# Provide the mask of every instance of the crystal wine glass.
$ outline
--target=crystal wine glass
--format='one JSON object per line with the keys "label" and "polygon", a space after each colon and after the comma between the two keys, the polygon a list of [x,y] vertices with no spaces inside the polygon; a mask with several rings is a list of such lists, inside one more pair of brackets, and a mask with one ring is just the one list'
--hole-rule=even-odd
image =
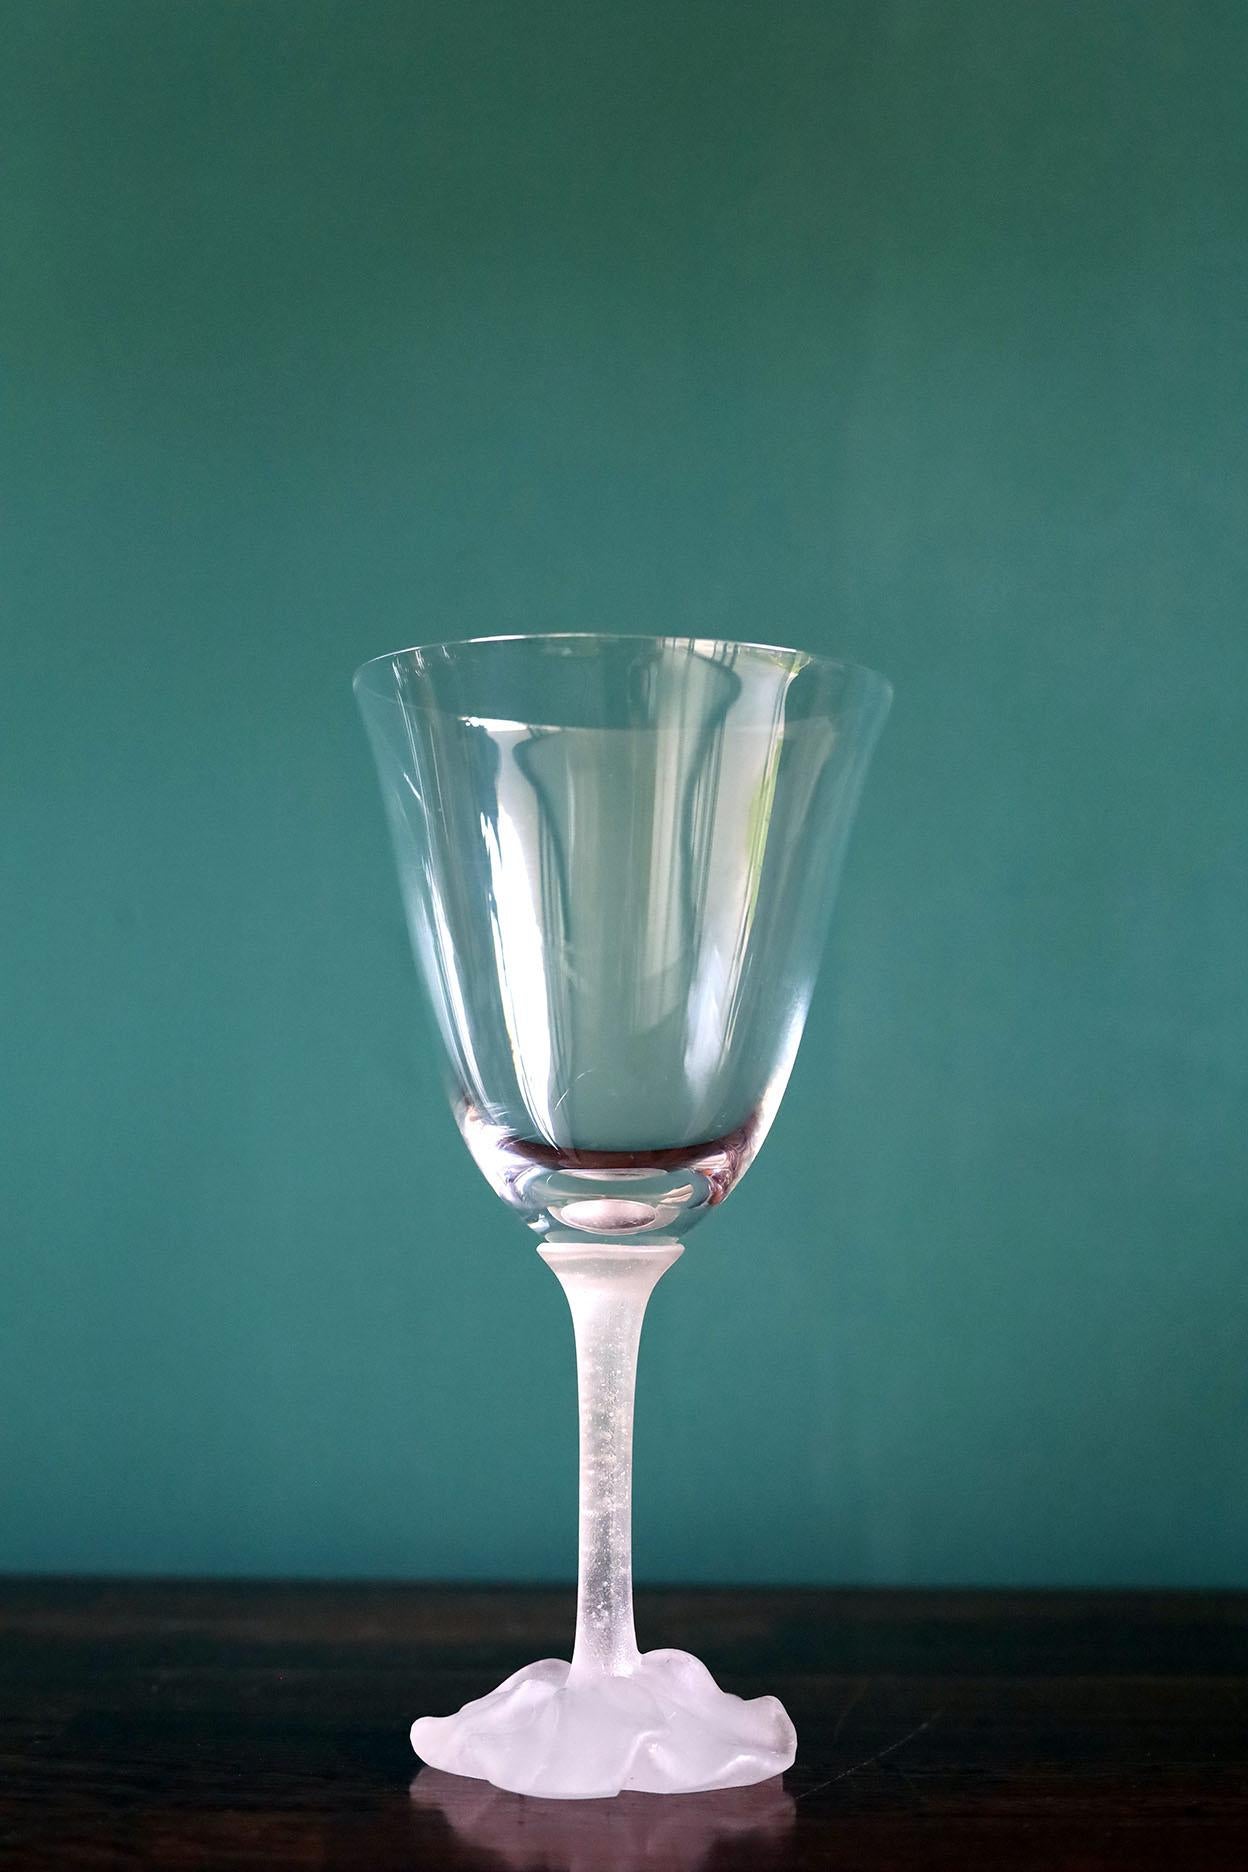
{"label": "crystal wine glass", "polygon": [[681,1650],[638,1652],[631,1581],[631,1443],[637,1343],[650,1290],[682,1253],[684,1236],[729,1194],[753,1160],[776,1114],[800,1039],[854,807],[891,692],[885,679],[858,666],[786,648],[699,638],[563,634],[442,642],[376,658],[358,672],[355,686],[381,778],[413,944],[440,1032],[452,1106],[467,1147],[492,1187],[531,1227],[570,1304],[576,1345],[580,1425],[578,1617],[572,1659],[535,1662],[456,1714],[417,1720],[411,1742],[425,1763],[520,1793],[571,1798],[744,1786],[782,1772],[794,1760],[795,1730],[776,1698],[740,1699],[721,1690],[701,1662]]}

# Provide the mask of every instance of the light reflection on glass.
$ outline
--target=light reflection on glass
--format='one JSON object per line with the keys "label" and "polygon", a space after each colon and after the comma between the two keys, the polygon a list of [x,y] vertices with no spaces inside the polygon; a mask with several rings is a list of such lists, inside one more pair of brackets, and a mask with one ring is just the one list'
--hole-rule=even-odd
{"label": "light reflection on glass", "polygon": [[545,1235],[682,1235],[739,1180],[762,1142],[784,1089],[802,1030],[852,811],[889,690],[872,672],[790,651],[701,639],[549,637],[431,646],[365,665],[357,685],[387,799],[408,920],[447,1052],[455,1113],[474,1157],[496,1190]]}

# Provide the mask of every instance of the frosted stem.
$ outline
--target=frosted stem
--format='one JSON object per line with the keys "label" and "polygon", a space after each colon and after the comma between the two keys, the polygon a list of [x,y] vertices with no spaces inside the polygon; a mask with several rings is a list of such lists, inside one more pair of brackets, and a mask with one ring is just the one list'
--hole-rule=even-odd
{"label": "frosted stem", "polygon": [[576,1341],[580,1408],[580,1527],[577,1631],[572,1663],[546,1657],[515,1672],[498,1688],[452,1715],[419,1717],[411,1728],[412,1745],[424,1761],[451,1774],[476,1777],[517,1793],[560,1799],[601,1798],[628,1790],[678,1794],[751,1785],[781,1773],[793,1764],[796,1741],[792,1723],[773,1696],[744,1700],[720,1689],[705,1666],[683,1650],[661,1649],[639,1656],[634,1631],[631,1583],[631,1451],[636,1360],[644,1309],[656,1281],[682,1252],[676,1241],[622,1247],[599,1243],[542,1245],[539,1251],[557,1276],[570,1304]]}
{"label": "frosted stem", "polygon": [[538,1251],[557,1276],[570,1305],[576,1345],[580,1431],[580,1480],[577,1627],[569,1682],[589,1676],[633,1674],[639,1664],[632,1608],[631,1527],[632,1432],[637,1352],[646,1305],[654,1284],[683,1251],[676,1241],[635,1247],[544,1245]]}

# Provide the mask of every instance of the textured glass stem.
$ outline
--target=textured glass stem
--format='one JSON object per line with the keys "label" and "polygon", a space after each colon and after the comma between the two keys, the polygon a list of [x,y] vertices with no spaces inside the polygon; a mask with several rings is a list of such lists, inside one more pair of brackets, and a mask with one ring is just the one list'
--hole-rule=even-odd
{"label": "textured glass stem", "polygon": [[632,1437],[637,1352],[645,1309],[654,1284],[683,1251],[677,1242],[660,1242],[637,1247],[545,1245],[538,1250],[559,1280],[570,1305],[576,1345],[580,1431],[580,1479],[577,1627],[570,1678],[631,1674],[639,1664],[632,1608],[631,1527]]}

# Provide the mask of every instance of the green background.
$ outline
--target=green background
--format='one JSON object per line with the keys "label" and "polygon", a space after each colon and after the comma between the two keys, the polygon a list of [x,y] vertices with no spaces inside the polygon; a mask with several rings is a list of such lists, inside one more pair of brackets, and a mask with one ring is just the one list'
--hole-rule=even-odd
{"label": "green background", "polygon": [[4,416],[2,1052],[0,1565],[10,1568],[562,1578],[573,1568],[574,1390],[567,1309],[526,1235],[476,1175],[442,1103],[349,675],[367,654],[440,635],[579,627],[756,635],[854,655],[893,677],[898,698],[864,799],[828,968],[784,1110],[759,1164],[656,1295],[642,1355],[637,1534],[639,1573],[674,1579],[1248,1583],[1246,1301],[1248,586],[1248,13],[1241,4],[692,0],[488,4],[291,0],[25,0],[0,15]]}

